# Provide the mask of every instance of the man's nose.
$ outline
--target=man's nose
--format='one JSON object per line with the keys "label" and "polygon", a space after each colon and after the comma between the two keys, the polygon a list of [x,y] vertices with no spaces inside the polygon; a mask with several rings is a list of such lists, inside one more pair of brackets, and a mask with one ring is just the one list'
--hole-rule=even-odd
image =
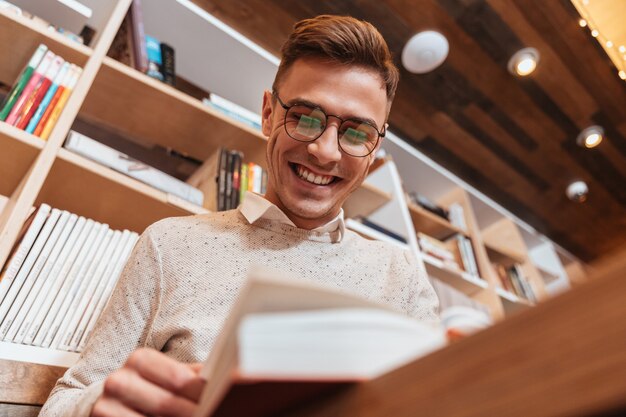
{"label": "man's nose", "polygon": [[320,137],[316,140],[308,144],[307,148],[308,152],[316,158],[321,165],[325,165],[330,163],[337,162],[341,159],[342,155],[338,142],[338,126],[334,123],[328,125]]}

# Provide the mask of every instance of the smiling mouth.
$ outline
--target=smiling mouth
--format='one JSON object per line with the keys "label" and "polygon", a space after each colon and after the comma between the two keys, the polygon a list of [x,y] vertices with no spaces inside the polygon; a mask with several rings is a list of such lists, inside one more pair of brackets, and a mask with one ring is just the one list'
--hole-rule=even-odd
{"label": "smiling mouth", "polygon": [[295,163],[288,163],[292,170],[299,178],[312,184],[324,186],[332,184],[340,180],[340,178],[335,176],[323,175],[317,174],[312,172],[303,166]]}

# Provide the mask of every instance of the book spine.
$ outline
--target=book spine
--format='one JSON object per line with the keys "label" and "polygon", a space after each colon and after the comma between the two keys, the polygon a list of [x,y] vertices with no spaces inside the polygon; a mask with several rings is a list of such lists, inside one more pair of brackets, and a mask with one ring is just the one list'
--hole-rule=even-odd
{"label": "book spine", "polygon": [[102,276],[103,272],[111,258],[113,250],[118,243],[121,236],[121,231],[114,231],[109,229],[106,232],[103,242],[101,243],[91,268],[87,273],[82,283],[81,288],[74,299],[73,303],[70,307],[64,320],[65,324],[65,329],[59,331],[60,338],[59,339],[59,350],[69,350],[72,338],[81,319],[85,313]]}
{"label": "book spine", "polygon": [[242,163],[240,175],[240,194],[239,199],[240,203],[244,201],[245,194],[248,189],[248,181],[249,177],[248,164],[244,163]]}
{"label": "book spine", "polygon": [[162,63],[161,49],[160,42],[155,38],[149,35],[145,35],[146,43],[146,48],[148,60],[148,68],[146,72],[147,75],[160,81],[164,80],[163,74],[160,71]]}
{"label": "book spine", "polygon": [[132,27],[133,49],[134,61],[136,66],[135,68],[140,71],[145,73],[148,69],[148,61],[143,16],[141,0],[133,0],[130,8]]}
{"label": "book spine", "polygon": [[36,136],[40,137],[42,131],[46,124],[49,119],[50,115],[56,106],[65,89],[67,89],[70,82],[74,74],[75,68],[75,64],[70,64],[69,68],[64,78],[59,86],[56,91],[47,107],[44,111],[33,132],[32,133]]}
{"label": "book spine", "polygon": [[62,66],[50,87],[43,98],[40,103],[25,129],[27,133],[33,133],[36,127],[44,113],[50,104],[59,86],[64,79],[67,72],[68,72],[71,63],[65,62]]}
{"label": "book spine", "polygon": [[259,193],[257,194],[262,194],[262,182],[263,170],[261,166],[255,163],[254,168],[254,182],[253,186],[254,192]]}
{"label": "book spine", "polygon": [[176,86],[175,65],[175,49],[166,43],[160,42],[162,60],[161,71],[163,75],[163,81],[168,84],[172,86]]}
{"label": "book spine", "polygon": [[8,94],[0,107],[0,121],[5,121],[13,107],[16,103],[32,76],[48,49],[46,45],[40,44],[28,63],[19,76],[16,82]]}
{"label": "book spine", "polygon": [[85,311],[77,325],[71,340],[66,350],[76,351],[89,322],[94,312],[102,297],[108,281],[113,273],[125,246],[130,236],[131,231],[125,230],[122,232],[116,231],[110,246],[110,252],[108,256],[105,253],[106,267],[102,272],[90,301],[85,309]]}
{"label": "book spine", "polygon": [[222,148],[219,163],[218,188],[218,203],[217,205],[218,211],[224,211],[226,208],[225,204],[227,181],[227,177],[228,157],[229,153],[227,149]]}
{"label": "book spine", "polygon": [[11,110],[5,121],[9,124],[15,125],[19,115],[23,110],[24,105],[35,89],[40,83],[56,55],[50,51],[47,51],[25,87],[17,101]]}
{"label": "book spine", "polygon": [[241,174],[241,171],[243,155],[240,151],[235,151],[234,157],[235,157],[234,163],[233,174],[233,183],[232,187],[233,189],[231,197],[233,198],[231,204],[232,208],[236,208],[239,204],[240,200]]}
{"label": "book spine", "polygon": [[27,256],[30,250],[46,220],[51,210],[50,206],[46,204],[42,204],[37,211],[26,233],[8,263],[4,269],[0,279],[0,309],[4,304],[4,299]]}
{"label": "book spine", "polygon": [[61,68],[65,62],[63,58],[56,56],[39,84],[25,104],[22,112],[16,120],[15,126],[21,130],[25,129],[38,108]]}
{"label": "book spine", "polygon": [[82,69],[78,67],[75,67],[75,70],[69,82],[68,86],[64,90],[57,103],[53,109],[42,131],[40,136],[43,140],[47,140],[57,121],[70,96],[79,79]]}
{"label": "book spine", "polygon": [[32,280],[27,280],[28,276],[36,262],[58,218],[59,212],[54,209],[51,214],[47,219],[42,229],[28,254],[7,295],[0,307],[0,339],[4,339],[20,307],[32,284]]}
{"label": "book spine", "polygon": [[[11,342],[16,341],[16,337],[19,329],[23,323],[27,314],[30,312],[34,300],[37,296],[41,288],[46,277],[44,274],[45,266],[49,264],[51,259],[56,253],[52,251],[56,248],[64,227],[69,217],[69,213],[54,209],[53,210],[47,222],[55,222],[51,233],[46,242],[44,247],[28,275],[24,284],[14,304],[7,316],[10,317],[14,314],[13,322],[4,338],[5,341]],[[18,312],[14,313],[11,311],[17,305],[21,305]]]}
{"label": "book spine", "polygon": [[97,320],[107,304],[124,267],[138,239],[138,234],[131,231],[131,234],[116,265],[114,272],[110,276],[108,280],[102,296],[98,303],[88,324],[84,334],[81,339],[77,350],[82,352],[96,324]]}
{"label": "book spine", "polygon": [[23,343],[27,344],[31,344],[39,346],[43,340],[44,332],[39,332],[48,317],[50,308],[57,297],[57,295],[75,259],[77,254],[81,248],[88,233],[93,225],[93,221],[88,221],[83,217],[77,218],[77,220],[60,255],[58,260],[54,265],[47,281],[46,291],[36,300],[36,304],[40,305],[39,310],[31,321],[24,338]]}

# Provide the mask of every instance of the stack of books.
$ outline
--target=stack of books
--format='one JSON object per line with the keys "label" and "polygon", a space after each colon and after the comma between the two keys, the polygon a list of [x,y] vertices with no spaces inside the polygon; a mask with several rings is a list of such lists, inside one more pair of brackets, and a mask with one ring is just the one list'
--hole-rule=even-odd
{"label": "stack of books", "polygon": [[14,85],[0,107],[0,120],[40,137],[45,140],[48,138],[80,77],[82,69],[74,64],[67,62],[61,57],[56,55],[44,44],[40,44],[26,66],[20,74]]}
{"label": "stack of books", "polygon": [[519,264],[515,264],[507,266],[500,264],[493,264],[503,289],[519,297],[534,303],[538,302],[533,288],[524,276],[521,266]]}
{"label": "stack of books", "polygon": [[251,162],[247,163],[243,161],[245,155],[240,151],[220,148],[210,157],[201,166],[187,181],[189,185],[199,188],[206,197],[204,207],[212,211],[222,211],[236,208],[243,200],[247,190],[261,195],[265,194],[267,182],[267,172],[259,165]]}
{"label": "stack of books", "polygon": [[23,227],[22,234],[0,276],[0,340],[67,351],[81,351],[89,337],[98,317],[104,308],[131,251],[138,237],[137,233],[110,229],[108,225],[42,204],[30,217]]}
{"label": "stack of books", "polygon": [[243,123],[257,130],[261,131],[261,117],[259,114],[252,112],[241,106],[214,93],[210,93],[209,98],[203,98],[202,103],[216,110],[233,119]]}

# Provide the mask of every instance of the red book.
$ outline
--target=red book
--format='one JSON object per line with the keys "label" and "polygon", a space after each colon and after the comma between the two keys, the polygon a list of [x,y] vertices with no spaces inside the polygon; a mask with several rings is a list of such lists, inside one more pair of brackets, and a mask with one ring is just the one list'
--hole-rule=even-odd
{"label": "red book", "polygon": [[65,62],[63,58],[56,56],[40,82],[35,88],[25,103],[22,111],[17,118],[14,125],[20,129],[25,129],[28,123],[36,111],[64,62]]}
{"label": "red book", "polygon": [[74,65],[73,63],[68,72],[67,72],[64,80],[62,81],[45,111],[35,129],[33,133],[36,136],[40,136],[49,118],[57,104],[64,91],[67,87],[71,78],[75,71],[74,69]]}

